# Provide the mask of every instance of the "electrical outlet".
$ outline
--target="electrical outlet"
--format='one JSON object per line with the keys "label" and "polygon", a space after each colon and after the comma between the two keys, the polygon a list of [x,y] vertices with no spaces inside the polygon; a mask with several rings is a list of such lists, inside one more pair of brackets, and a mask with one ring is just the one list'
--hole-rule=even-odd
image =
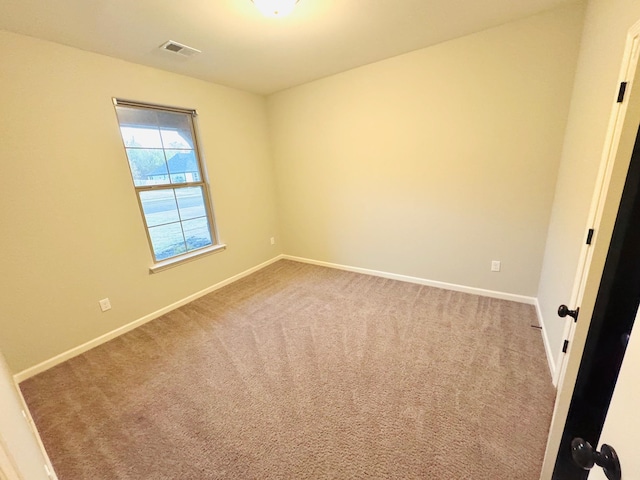
{"label": "electrical outlet", "polygon": [[500,272],[501,268],[501,262],[499,261],[495,260],[491,262],[491,271],[494,272]]}
{"label": "electrical outlet", "polygon": [[271,245],[275,245],[275,237],[271,237],[270,240]]}
{"label": "electrical outlet", "polygon": [[102,312],[104,312],[109,310],[112,308],[111,305],[109,298],[106,298],[101,300],[100,299],[99,304]]}

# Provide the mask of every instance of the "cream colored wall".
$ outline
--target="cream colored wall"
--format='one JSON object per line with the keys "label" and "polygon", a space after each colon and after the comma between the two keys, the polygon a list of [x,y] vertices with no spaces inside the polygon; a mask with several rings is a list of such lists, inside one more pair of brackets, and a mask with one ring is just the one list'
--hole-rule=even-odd
{"label": "cream colored wall", "polygon": [[[521,295],[536,296],[543,253],[568,109],[582,24],[583,6],[574,5],[312,82],[269,97],[268,106],[278,184],[278,203],[286,254]],[[502,260],[502,273],[490,273],[490,260]]]}
{"label": "cream colored wall", "polygon": [[[5,51],[1,82],[0,152],[4,167],[1,215],[5,233],[0,241],[4,253],[0,349],[16,373],[122,326],[281,253],[535,297],[581,22],[581,8],[576,5],[347,72],[270,97],[268,120],[264,98],[201,81],[6,32],[0,32]],[[196,108],[220,232],[228,250],[155,275],[147,273],[151,259],[110,101],[112,96]],[[276,212],[269,132],[277,166],[279,204]],[[109,296],[114,309],[101,314],[96,301]],[[503,272],[489,273],[490,260],[503,260]],[[287,227],[279,234],[277,212]],[[280,240],[274,248],[268,241],[273,234]]]}
{"label": "cream colored wall", "polygon": [[[269,156],[266,105],[263,97],[43,41],[0,31],[0,41],[4,49],[0,78],[2,185],[1,234],[2,270],[0,346],[14,374],[115,329],[280,254],[280,245],[270,246],[269,237],[278,236],[273,179],[273,167]],[[152,260],[119,134],[112,96],[142,101],[197,108],[201,140],[208,169],[221,240],[229,246],[227,250],[151,276],[148,270]],[[101,314],[97,300],[109,296],[114,309]]]}
{"label": "cream colored wall", "polygon": [[618,79],[628,29],[640,18],[640,3],[634,0],[596,0],[588,3],[572,101],[546,246],[538,294],[540,307],[550,346],[555,360],[558,365],[563,339],[564,322],[556,315],[559,304],[570,302],[574,280],[578,265],[580,250],[586,238],[588,216],[610,116],[617,95]]}

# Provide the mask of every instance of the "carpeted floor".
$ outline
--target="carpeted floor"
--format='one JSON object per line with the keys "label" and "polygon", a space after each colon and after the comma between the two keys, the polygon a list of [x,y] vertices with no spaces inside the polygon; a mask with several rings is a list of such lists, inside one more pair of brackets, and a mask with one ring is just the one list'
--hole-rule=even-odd
{"label": "carpeted floor", "polygon": [[20,384],[60,480],[167,479],[409,479],[538,480],[554,398],[540,332],[529,325],[537,323],[533,306],[438,289],[283,260]]}

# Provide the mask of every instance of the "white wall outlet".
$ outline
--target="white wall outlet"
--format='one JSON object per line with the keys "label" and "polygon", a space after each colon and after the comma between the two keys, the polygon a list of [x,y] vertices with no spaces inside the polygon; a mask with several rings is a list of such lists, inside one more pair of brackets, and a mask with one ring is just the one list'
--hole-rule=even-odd
{"label": "white wall outlet", "polygon": [[271,237],[270,240],[271,245],[275,245],[275,237]]}
{"label": "white wall outlet", "polygon": [[101,300],[100,299],[99,304],[102,312],[104,312],[109,310],[112,308],[111,305],[109,298],[106,298]]}
{"label": "white wall outlet", "polygon": [[491,263],[491,271],[494,272],[500,272],[501,268],[501,261],[493,260]]}

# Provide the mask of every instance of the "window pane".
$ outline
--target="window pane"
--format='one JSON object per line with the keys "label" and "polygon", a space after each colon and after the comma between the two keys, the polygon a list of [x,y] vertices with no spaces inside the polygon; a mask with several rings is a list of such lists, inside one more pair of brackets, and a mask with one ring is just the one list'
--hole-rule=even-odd
{"label": "window pane", "polygon": [[206,216],[205,217],[189,220],[182,222],[185,237],[187,244],[187,248],[189,251],[208,246],[212,244],[211,236]]}
{"label": "window pane", "polygon": [[173,189],[164,190],[144,191],[140,192],[140,198],[147,225],[149,227],[166,224],[179,221],[180,219]]}
{"label": "window pane", "polygon": [[161,130],[163,145],[165,149],[194,149],[194,144],[191,131],[191,117],[181,113],[165,112],[157,112],[157,118],[158,124],[162,127]]}
{"label": "window pane", "polygon": [[196,182],[200,179],[198,163],[193,150],[166,150],[166,155],[171,181],[171,183],[175,183]]}
{"label": "window pane", "polygon": [[180,223],[172,223],[174,224],[163,225],[149,228],[149,232],[155,256],[158,261],[186,253],[186,248]]}
{"label": "window pane", "polygon": [[146,109],[118,106],[116,110],[124,143],[128,147],[162,148],[162,143],[157,115],[156,111]]}
{"label": "window pane", "polygon": [[121,129],[122,136],[126,147],[155,148],[162,148],[162,142],[159,128],[152,128],[130,127],[123,126]]}
{"label": "window pane", "polygon": [[116,110],[119,122],[121,126],[148,127],[158,127],[158,122],[157,111],[153,109],[129,106],[117,105]]}
{"label": "window pane", "polygon": [[180,216],[181,220],[186,220],[206,216],[206,212],[203,194],[202,187],[186,187],[175,189]]}
{"label": "window pane", "polygon": [[170,184],[164,150],[160,149],[132,148],[127,148],[126,150],[135,186],[143,186],[159,184]]}

